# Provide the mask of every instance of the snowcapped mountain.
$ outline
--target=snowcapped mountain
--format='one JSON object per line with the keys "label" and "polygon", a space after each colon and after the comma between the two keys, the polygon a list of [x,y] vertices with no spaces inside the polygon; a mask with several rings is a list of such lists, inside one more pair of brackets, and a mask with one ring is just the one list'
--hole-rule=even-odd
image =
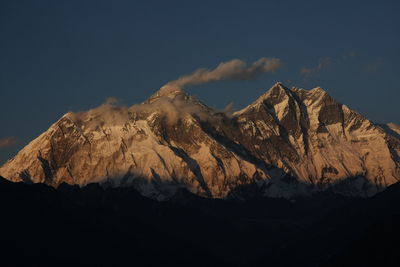
{"label": "snowcapped mountain", "polygon": [[400,180],[400,148],[399,127],[394,125],[380,126],[336,101],[320,88],[309,90],[294,88],[290,90],[279,82],[253,103],[230,116],[213,110],[178,88],[163,88],[143,103],[126,108],[107,103],[95,109],[79,113],[67,113],[44,133],[30,143],[0,168],[0,174],[12,181],[24,181],[28,183],[45,183],[56,186],[63,182],[82,185],[98,181],[112,186],[134,186],[143,194],[152,198],[163,199],[173,195],[180,188],[185,188],[196,194],[207,197],[222,198],[247,185],[255,185],[259,192],[264,195],[289,197],[329,188],[346,194],[371,195]]}
{"label": "snowcapped mountain", "polygon": [[398,138],[388,134],[380,127],[361,115],[336,101],[320,88],[315,88],[309,91],[295,88],[290,90],[278,83],[265,94],[252,104],[235,114],[243,133],[249,140],[243,144],[253,153],[257,153],[259,158],[280,168],[306,184],[312,184],[324,187],[334,185],[341,190],[346,190],[362,192],[369,195],[397,181],[400,176],[399,161],[400,143]]}

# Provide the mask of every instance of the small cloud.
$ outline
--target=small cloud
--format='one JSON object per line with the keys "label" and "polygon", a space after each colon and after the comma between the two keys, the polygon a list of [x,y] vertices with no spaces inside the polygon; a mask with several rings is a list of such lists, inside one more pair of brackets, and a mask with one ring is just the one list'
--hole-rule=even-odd
{"label": "small cloud", "polygon": [[338,62],[341,63],[344,61],[353,59],[354,58],[357,56],[356,52],[352,51],[348,53],[343,55],[341,58],[339,58]]}
{"label": "small cloud", "polygon": [[318,63],[316,66],[312,67],[305,67],[301,68],[300,73],[303,76],[304,82],[307,82],[312,78],[319,72],[322,70],[327,68],[332,65],[337,65],[345,63],[346,61],[353,60],[357,55],[355,51],[351,51],[346,53],[345,53],[333,59],[331,58],[333,57],[326,57],[320,58]]}
{"label": "small cloud", "polygon": [[15,145],[18,141],[19,140],[15,137],[8,137],[0,139],[0,149],[3,148],[9,147]]}
{"label": "small cloud", "polygon": [[370,63],[365,65],[364,68],[365,71],[371,73],[376,73],[382,70],[382,69],[384,65],[383,60],[381,58],[377,58],[376,60]]}
{"label": "small cloud", "polygon": [[232,81],[247,80],[255,78],[265,73],[275,73],[282,65],[282,61],[278,58],[267,58],[263,57],[249,65],[245,62],[239,59],[235,59],[225,62],[220,63],[216,68],[210,70],[202,68],[196,70],[192,73],[181,77],[176,80],[168,82],[165,86],[162,87],[163,90],[176,90],[176,88],[183,88],[189,85],[196,85],[219,81]]}
{"label": "small cloud", "polygon": [[233,114],[234,103],[232,102],[231,102],[221,111],[224,113],[229,117]]}
{"label": "small cloud", "polygon": [[332,64],[332,59],[329,57],[319,58],[319,62],[317,66],[311,68],[303,67],[300,71],[300,73],[303,77],[305,82],[310,80],[313,76],[322,70],[326,68]]}

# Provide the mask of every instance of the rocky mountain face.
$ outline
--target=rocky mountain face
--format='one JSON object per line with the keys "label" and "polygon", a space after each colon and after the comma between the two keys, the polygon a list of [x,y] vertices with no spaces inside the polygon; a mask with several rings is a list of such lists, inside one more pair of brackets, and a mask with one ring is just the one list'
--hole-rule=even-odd
{"label": "rocky mountain face", "polygon": [[87,112],[66,114],[45,132],[29,144],[0,168],[0,174],[10,180],[31,183],[45,183],[55,187],[64,182],[83,186],[89,183],[98,182],[112,186],[134,186],[144,195],[161,200],[170,197],[180,188],[185,188],[191,192],[205,197],[220,198],[238,195],[247,188],[262,195],[278,197],[289,197],[328,189],[346,194],[369,196],[400,180],[400,131],[397,125],[378,125],[344,105],[337,102],[321,88],[307,90],[295,88],[289,89],[279,82],[252,104],[230,116],[215,111],[179,89],[162,89],[143,103],[126,108],[117,107],[109,103]]}

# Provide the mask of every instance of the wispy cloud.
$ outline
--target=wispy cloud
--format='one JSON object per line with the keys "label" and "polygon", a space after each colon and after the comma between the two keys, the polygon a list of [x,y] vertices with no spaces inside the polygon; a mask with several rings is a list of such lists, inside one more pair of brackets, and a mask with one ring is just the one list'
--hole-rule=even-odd
{"label": "wispy cloud", "polygon": [[[99,126],[108,125],[123,124],[133,116],[138,113],[149,113],[157,111],[165,118],[168,124],[173,124],[188,114],[194,114],[203,120],[210,120],[215,118],[211,116],[209,111],[199,105],[194,105],[181,97],[169,98],[168,94],[184,88],[185,86],[194,85],[219,81],[230,81],[247,80],[255,78],[265,73],[271,73],[275,72],[281,67],[282,63],[280,59],[276,58],[261,58],[249,65],[242,60],[236,59],[221,63],[215,68],[211,70],[202,68],[195,71],[191,74],[183,76],[164,85],[150,101],[129,107],[118,106],[117,100],[113,98],[109,98],[106,102],[98,107],[85,112],[70,112],[67,116],[80,126],[84,121],[86,129],[94,129]],[[232,112],[233,102],[221,111],[229,117]],[[158,100],[153,102],[154,98]]]}
{"label": "wispy cloud", "polygon": [[304,67],[300,69],[300,73],[303,78],[304,82],[308,82],[309,81],[321,71],[333,65],[337,65],[342,64],[348,61],[353,59],[357,56],[356,52],[352,51],[339,56],[334,58],[332,57],[324,57],[320,58],[317,65],[313,67]]}
{"label": "wispy cloud", "polygon": [[250,65],[243,61],[238,59],[234,59],[229,61],[220,63],[217,67],[211,70],[202,68],[196,70],[192,73],[181,77],[175,80],[169,82],[161,89],[166,90],[171,90],[171,88],[183,88],[189,85],[196,85],[213,82],[228,80],[233,81],[253,79],[262,74],[275,72],[282,66],[282,61],[277,58],[264,58],[264,56]]}
{"label": "wispy cloud", "polygon": [[19,140],[15,137],[8,137],[0,139],[0,149],[8,147],[15,145],[18,141]]}
{"label": "wispy cloud", "polygon": [[384,66],[383,60],[380,58],[378,58],[373,61],[365,65],[364,68],[365,71],[371,73],[376,73],[382,70]]}
{"label": "wispy cloud", "polygon": [[356,52],[352,51],[348,53],[343,55],[342,56],[339,60],[339,62],[345,61],[353,58],[357,56]]}
{"label": "wispy cloud", "polygon": [[325,57],[319,59],[319,63],[314,67],[308,68],[310,67],[305,67],[301,68],[300,73],[302,75],[305,82],[309,81],[312,77],[322,70],[328,67],[332,64],[332,60],[331,57]]}

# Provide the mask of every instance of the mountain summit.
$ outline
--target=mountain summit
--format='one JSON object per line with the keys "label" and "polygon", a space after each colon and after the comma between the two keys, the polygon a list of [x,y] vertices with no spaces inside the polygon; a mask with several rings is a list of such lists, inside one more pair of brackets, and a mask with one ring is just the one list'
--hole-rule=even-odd
{"label": "mountain summit", "polygon": [[239,194],[240,190],[251,187],[259,194],[270,196],[287,197],[329,189],[345,194],[369,196],[400,180],[400,139],[393,124],[386,127],[374,123],[346,106],[337,102],[320,87],[309,90],[296,88],[288,89],[281,83],[277,83],[250,105],[230,116],[215,111],[179,89],[163,88],[143,103],[126,108],[116,107],[110,102],[95,109],[80,113],[67,113],[46,131],[30,143],[0,168],[0,174],[12,181],[23,181],[29,183],[44,183],[56,186],[64,182],[81,185],[97,182],[113,186],[134,186],[144,195],[161,200],[172,196],[180,188],[184,188],[196,194],[206,197],[221,198]]}

